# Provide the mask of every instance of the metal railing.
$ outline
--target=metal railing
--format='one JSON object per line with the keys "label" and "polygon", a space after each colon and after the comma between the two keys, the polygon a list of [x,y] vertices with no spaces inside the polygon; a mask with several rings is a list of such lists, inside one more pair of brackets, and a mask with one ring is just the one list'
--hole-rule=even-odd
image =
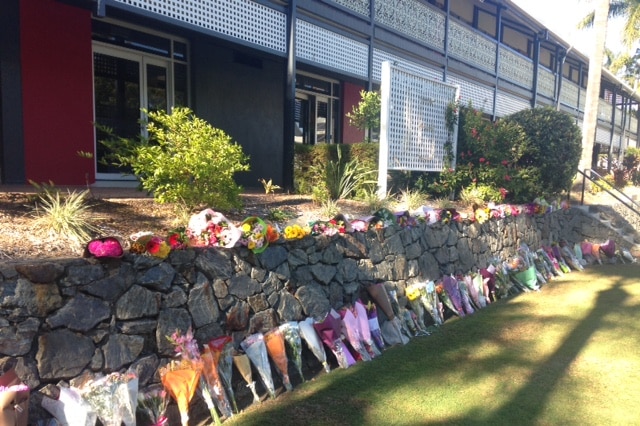
{"label": "metal railing", "polygon": [[602,190],[606,192],[620,202],[631,211],[640,216],[640,205],[637,203],[626,194],[613,186],[608,185],[604,185],[599,181],[604,179],[603,177],[595,171],[591,169],[587,169],[583,171],[578,170],[578,173],[582,175],[581,205],[584,205],[584,197],[587,179]]}

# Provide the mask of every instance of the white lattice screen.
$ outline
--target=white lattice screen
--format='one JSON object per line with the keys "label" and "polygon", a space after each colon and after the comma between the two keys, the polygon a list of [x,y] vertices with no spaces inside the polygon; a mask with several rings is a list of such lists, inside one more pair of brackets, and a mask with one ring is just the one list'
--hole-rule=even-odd
{"label": "white lattice screen", "polygon": [[298,19],[296,23],[296,29],[297,33],[296,42],[296,57],[303,60],[320,64],[350,73],[357,76],[366,77],[368,73],[368,48],[365,44],[350,39],[344,36],[317,26],[303,20]]}
{"label": "white lattice screen", "polygon": [[374,48],[373,55],[373,60],[372,79],[377,82],[381,82],[381,69],[383,61],[389,61],[416,74],[424,76],[438,81],[442,80],[442,70],[434,69],[419,65],[417,63],[413,62],[379,49]]}
{"label": "white lattice screen", "polygon": [[461,77],[460,77],[449,74],[447,76],[447,83],[455,85],[460,87],[460,103],[466,107],[471,101],[472,108],[491,114],[493,110],[493,101],[494,91],[492,88],[473,83]]}
{"label": "white lattice screen", "polygon": [[249,0],[113,0],[128,5],[219,33],[251,43],[281,52],[286,52],[286,15],[271,8]]}
{"label": "white lattice screen", "polygon": [[[445,166],[446,143],[449,137],[445,116],[448,105],[458,98],[459,89],[455,86],[421,76],[387,62],[383,62],[381,92],[382,101],[379,174],[379,197],[386,197],[387,169],[425,171],[441,171]],[[453,153],[456,148],[457,126],[451,137]]]}

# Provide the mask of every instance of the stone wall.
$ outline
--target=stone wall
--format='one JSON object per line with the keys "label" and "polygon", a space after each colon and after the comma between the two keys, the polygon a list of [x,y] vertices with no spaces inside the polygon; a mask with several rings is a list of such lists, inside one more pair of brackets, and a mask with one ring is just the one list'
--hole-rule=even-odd
{"label": "stone wall", "polygon": [[258,256],[243,248],[175,251],[165,260],[139,255],[126,255],[121,259],[104,260],[88,259],[30,262],[0,262],[0,369],[13,362],[19,375],[32,389],[32,414],[37,416],[40,390],[74,378],[87,371],[108,373],[131,367],[139,373],[141,388],[158,381],[157,371],[174,353],[166,337],[178,329],[185,331],[192,326],[200,343],[228,333],[238,344],[248,333],[265,332],[283,322],[311,317],[322,320],[332,306],[337,309],[356,300],[368,281],[381,280],[396,288],[403,304],[405,286],[415,280],[439,279],[444,273],[465,273],[486,265],[489,258],[496,255],[505,258],[513,254],[522,242],[533,248],[563,238],[571,242],[604,240],[617,237],[577,208],[534,217],[522,215],[483,223],[422,224],[413,228],[389,227],[383,230],[324,237],[311,237],[273,245]]}

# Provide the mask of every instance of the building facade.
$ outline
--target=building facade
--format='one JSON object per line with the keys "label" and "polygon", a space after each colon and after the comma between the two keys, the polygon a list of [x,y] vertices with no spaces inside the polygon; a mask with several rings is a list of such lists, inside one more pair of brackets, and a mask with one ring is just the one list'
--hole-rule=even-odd
{"label": "building facade", "polygon": [[[232,136],[250,157],[251,171],[237,176],[239,184],[256,187],[260,178],[272,179],[277,184],[290,187],[293,181],[293,153],[295,143],[354,143],[364,140],[363,132],[350,126],[345,116],[359,100],[359,91],[379,89],[382,62],[391,61],[417,74],[460,86],[461,99],[495,118],[536,106],[551,106],[572,114],[582,126],[589,60],[509,0],[65,0],[4,0],[0,17],[0,183],[53,182],[57,185],[120,185],[132,179],[100,161],[105,155],[95,123],[109,126],[122,136],[140,135],[141,109],[168,110],[175,105],[189,106],[199,116]],[[616,153],[638,144],[637,94],[611,74],[603,70],[595,151]]]}

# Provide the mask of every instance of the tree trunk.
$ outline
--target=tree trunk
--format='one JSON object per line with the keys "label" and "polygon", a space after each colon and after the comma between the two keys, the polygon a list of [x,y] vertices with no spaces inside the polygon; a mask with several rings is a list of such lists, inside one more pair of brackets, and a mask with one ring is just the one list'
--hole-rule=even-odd
{"label": "tree trunk", "polygon": [[582,146],[583,148],[579,168],[583,170],[592,168],[592,159],[596,133],[601,76],[603,62],[607,28],[607,21],[609,9],[609,0],[597,0],[594,21],[595,40],[589,61],[588,80],[586,92],[585,111],[583,125]]}

